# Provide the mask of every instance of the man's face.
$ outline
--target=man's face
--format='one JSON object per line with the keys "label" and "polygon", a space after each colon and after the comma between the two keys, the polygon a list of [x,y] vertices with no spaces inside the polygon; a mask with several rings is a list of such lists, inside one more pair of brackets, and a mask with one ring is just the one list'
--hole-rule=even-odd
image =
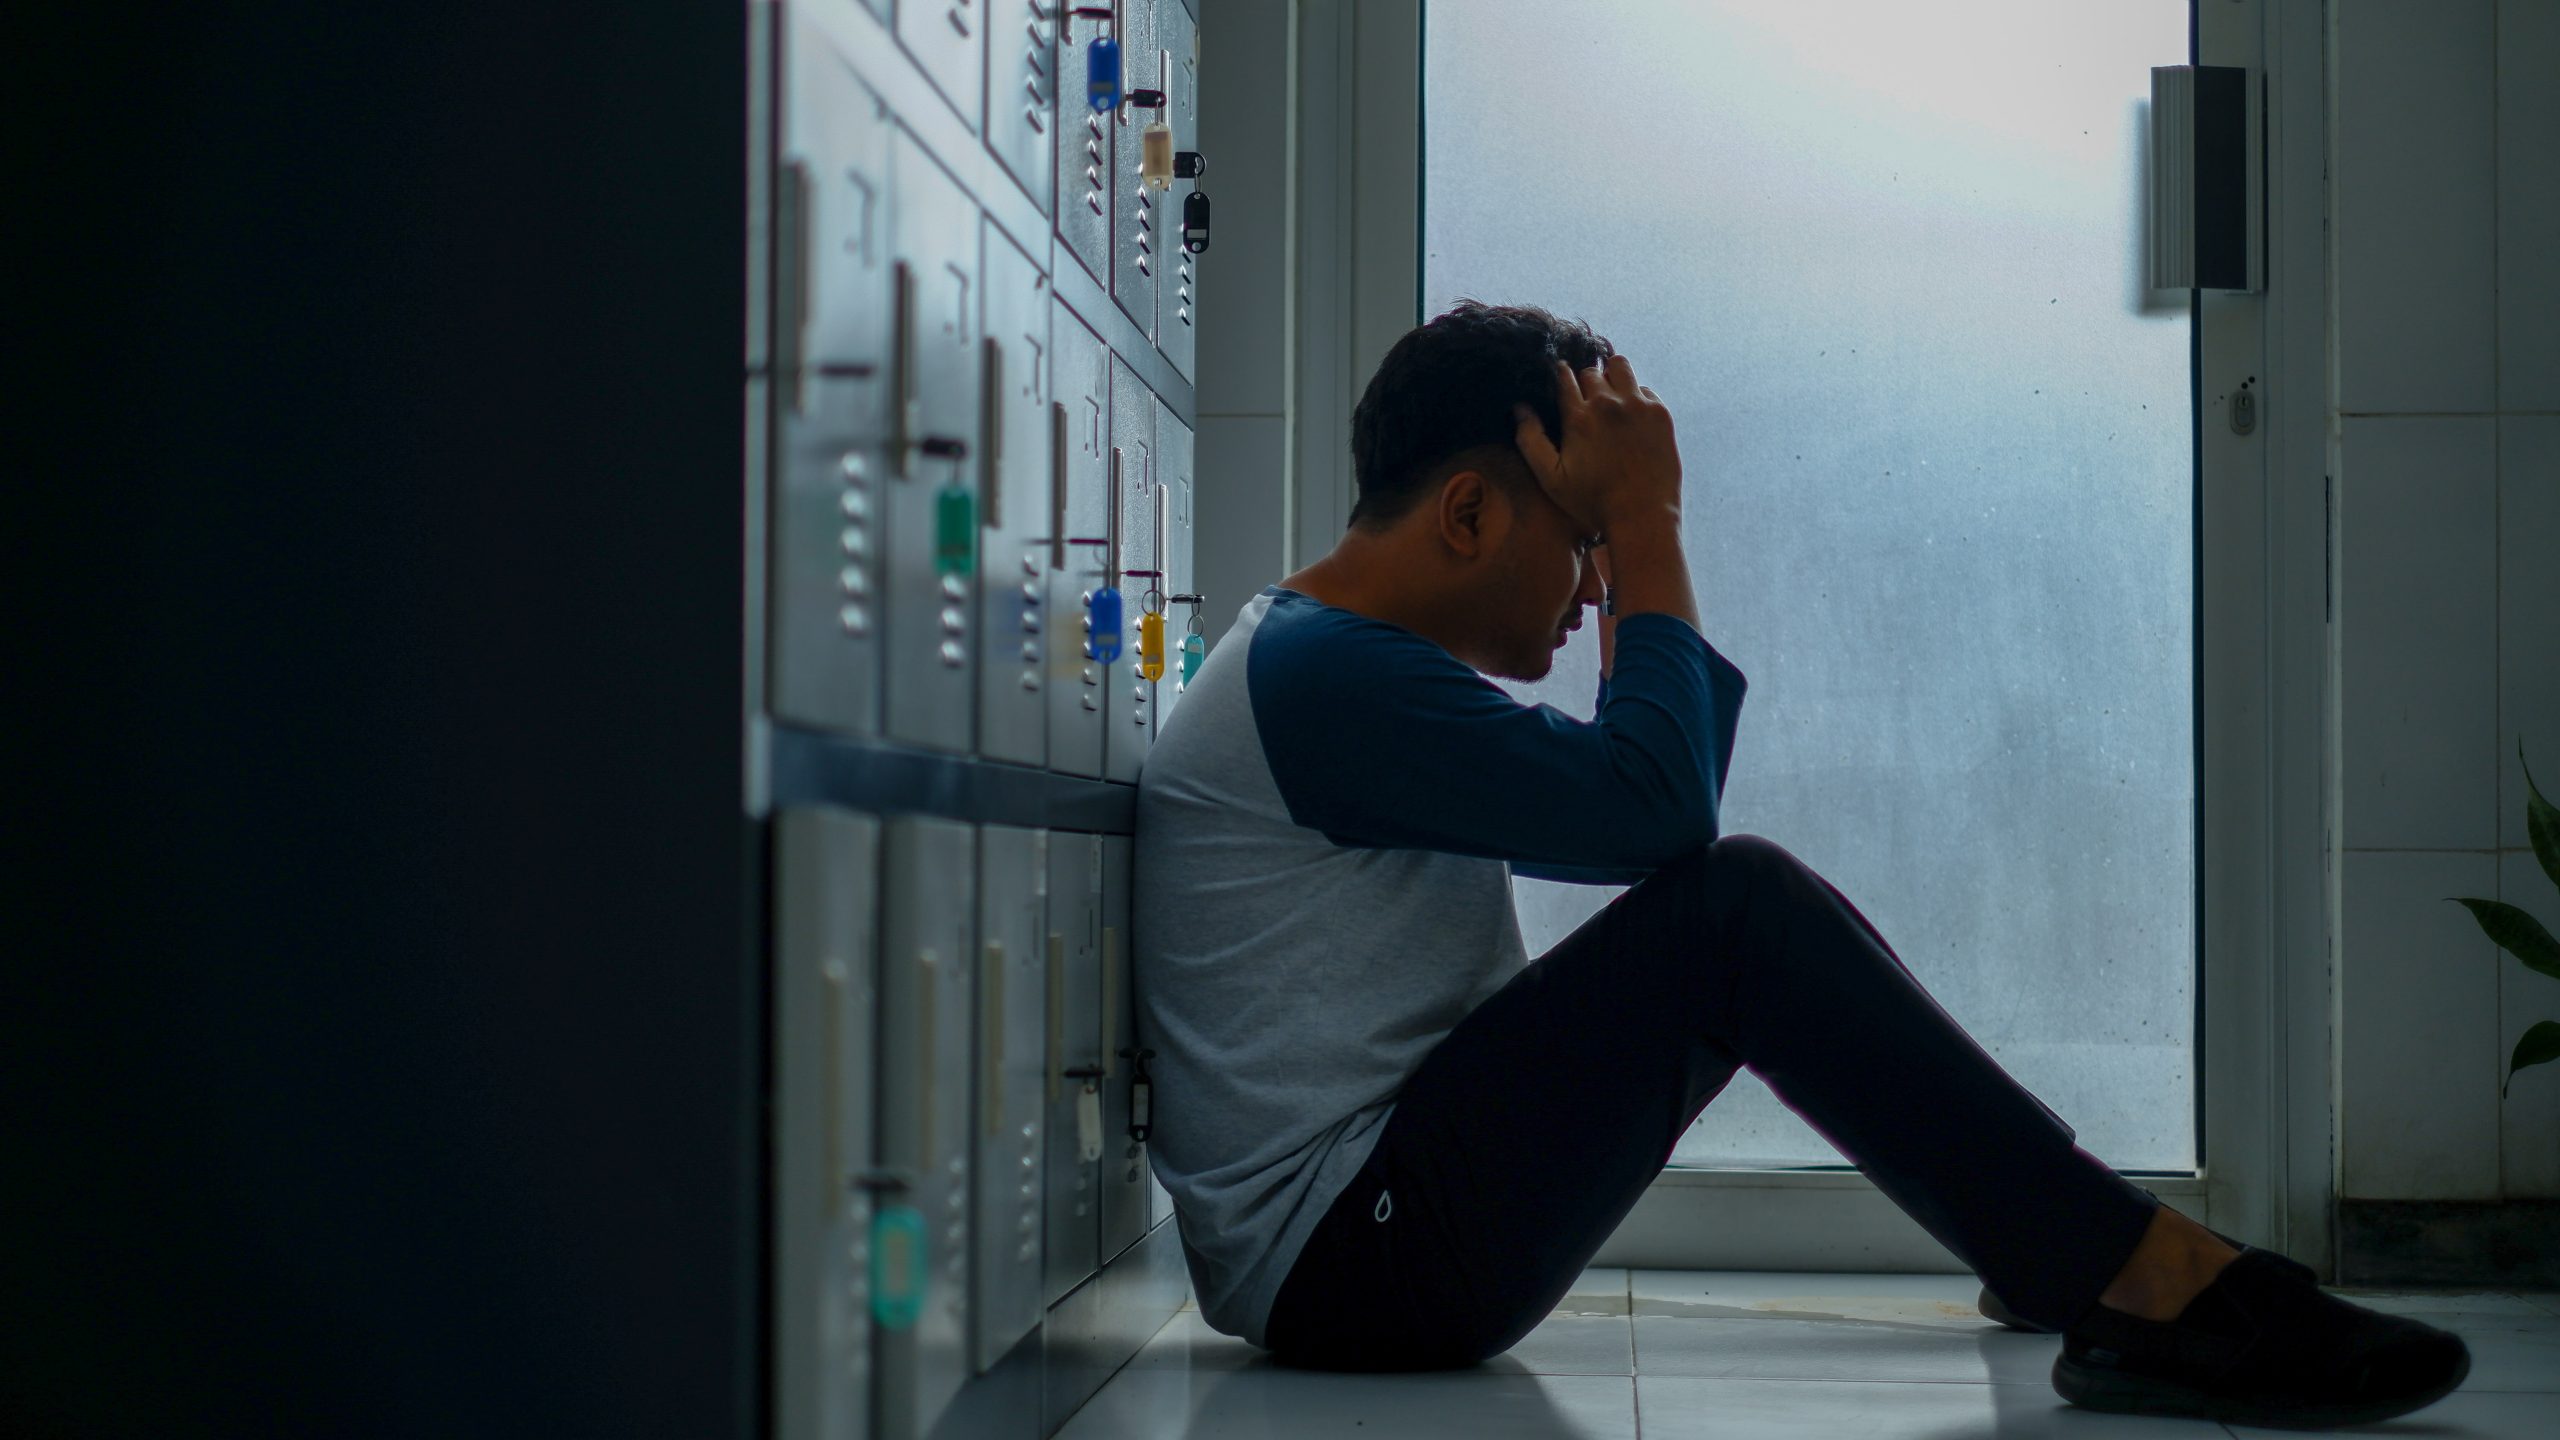
{"label": "man's face", "polygon": [[1508,506],[1510,520],[1493,555],[1485,610],[1487,651],[1496,659],[1491,674],[1532,682],[1545,677],[1570,633],[1581,628],[1584,609],[1602,602],[1603,587],[1588,553],[1598,538],[1581,530],[1521,466],[1518,474],[1495,488],[1499,503]]}

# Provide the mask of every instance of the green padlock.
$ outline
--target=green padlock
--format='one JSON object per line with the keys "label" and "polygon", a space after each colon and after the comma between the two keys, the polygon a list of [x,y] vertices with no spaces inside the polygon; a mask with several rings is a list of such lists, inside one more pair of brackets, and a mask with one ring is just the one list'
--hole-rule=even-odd
{"label": "green padlock", "polygon": [[884,1206],[874,1215],[870,1248],[870,1284],[873,1318],[880,1327],[897,1332],[913,1327],[923,1311],[929,1273],[927,1232],[923,1216],[913,1206]]}
{"label": "green padlock", "polygon": [[967,576],[974,570],[978,529],[974,495],[964,486],[954,483],[943,488],[937,498],[936,566],[939,574]]}

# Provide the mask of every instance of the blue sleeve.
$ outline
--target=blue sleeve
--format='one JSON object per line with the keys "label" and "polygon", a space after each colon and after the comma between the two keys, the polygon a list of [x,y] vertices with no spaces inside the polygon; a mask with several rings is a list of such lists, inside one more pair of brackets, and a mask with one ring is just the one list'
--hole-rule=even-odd
{"label": "blue sleeve", "polygon": [[1247,684],[1269,767],[1292,820],[1343,846],[1420,849],[1502,859],[1522,874],[1587,883],[1626,883],[1718,837],[1718,810],[1747,681],[1686,622],[1660,613],[1631,616],[1617,628],[1614,678],[1593,721],[1578,721],[1547,705],[1525,706],[1435,644],[1399,627],[1298,598],[1274,609],[1252,637]]}
{"label": "blue sleeve", "polygon": [[[1650,875],[1650,868],[1579,867],[1531,863],[1514,863],[1512,868],[1516,876],[1566,884],[1630,886],[1639,883]],[[1596,717],[1606,710],[1610,692],[1610,677],[1604,673],[1599,676],[1593,713]]]}

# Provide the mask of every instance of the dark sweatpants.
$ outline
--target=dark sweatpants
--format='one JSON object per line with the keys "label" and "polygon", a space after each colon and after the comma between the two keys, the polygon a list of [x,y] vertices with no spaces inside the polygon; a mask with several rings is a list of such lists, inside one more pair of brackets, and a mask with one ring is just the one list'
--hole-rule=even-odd
{"label": "dark sweatpants", "polygon": [[1744,833],[1722,838],[1633,886],[1476,1009],[1427,1057],[1402,1093],[1370,1159],[1320,1223],[1278,1294],[1265,1337],[1280,1359],[1332,1369],[1461,1367],[1508,1350],[1551,1312],[1659,1170],[1692,1120],[1744,1064],[2024,1318],[2060,1329],[2090,1307],[2139,1242],[2159,1202],[2075,1145],[2073,1132],[2015,1081],[1938,1006],[1859,911],[1815,871],[1775,842]]}

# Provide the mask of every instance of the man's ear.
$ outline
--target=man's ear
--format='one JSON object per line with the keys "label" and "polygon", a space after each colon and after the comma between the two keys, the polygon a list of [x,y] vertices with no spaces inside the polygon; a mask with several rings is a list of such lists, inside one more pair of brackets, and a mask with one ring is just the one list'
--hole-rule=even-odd
{"label": "man's ear", "polygon": [[1479,470],[1465,469],[1453,474],[1440,487],[1437,509],[1439,535],[1445,544],[1460,555],[1472,559],[1485,553],[1495,521],[1490,479]]}

